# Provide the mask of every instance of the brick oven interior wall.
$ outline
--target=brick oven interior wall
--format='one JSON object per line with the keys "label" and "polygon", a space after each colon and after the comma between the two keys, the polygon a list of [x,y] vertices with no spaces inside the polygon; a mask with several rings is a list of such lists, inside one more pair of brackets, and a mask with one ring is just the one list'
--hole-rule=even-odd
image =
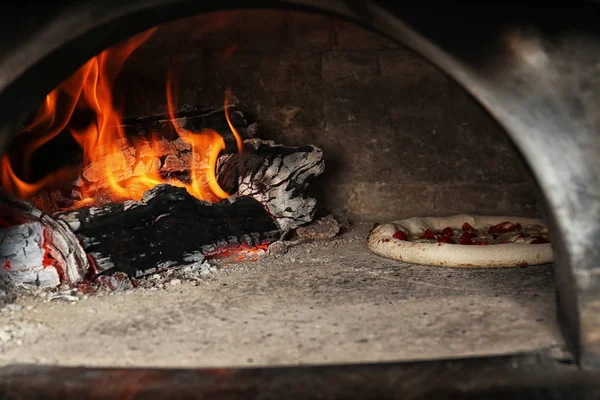
{"label": "brick oven interior wall", "polygon": [[356,219],[381,220],[421,215],[444,215],[463,212],[476,213],[538,215],[533,187],[515,151],[502,130],[459,86],[422,58],[404,47],[354,25],[326,17],[286,11],[243,11],[196,16],[162,26],[127,62],[118,81],[125,103],[126,116],[137,116],[166,112],[165,81],[168,69],[172,69],[179,80],[178,103],[202,106],[221,106],[226,86],[231,87],[235,100],[243,110],[258,122],[260,137],[291,145],[314,144],[325,150],[326,172],[311,188],[329,209]]}

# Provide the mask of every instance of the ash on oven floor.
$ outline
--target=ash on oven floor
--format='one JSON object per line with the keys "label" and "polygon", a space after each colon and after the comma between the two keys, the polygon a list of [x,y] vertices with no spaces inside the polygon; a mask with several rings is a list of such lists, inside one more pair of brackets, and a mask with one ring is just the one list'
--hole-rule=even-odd
{"label": "ash on oven floor", "polygon": [[369,252],[364,242],[372,224],[359,224],[352,229],[330,240],[312,242],[292,247],[282,256],[262,256],[257,260],[219,266],[196,279],[174,276],[153,278],[160,282],[118,292],[104,291],[96,295],[66,294],[60,299],[26,296],[19,298],[15,304],[0,311],[0,364],[19,363],[36,363],[64,365],[197,367],[242,365],[344,363],[442,358],[522,352],[560,346],[562,342],[555,318],[555,300],[551,266],[534,266],[526,268],[471,270],[419,266],[383,259]]}

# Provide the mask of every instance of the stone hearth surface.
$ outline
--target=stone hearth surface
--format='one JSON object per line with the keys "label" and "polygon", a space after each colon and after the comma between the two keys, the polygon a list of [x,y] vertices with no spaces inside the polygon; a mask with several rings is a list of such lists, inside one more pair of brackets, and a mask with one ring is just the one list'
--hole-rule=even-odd
{"label": "stone hearth surface", "polygon": [[0,364],[31,363],[100,366],[148,366],[185,367],[341,363],[425,359],[511,353],[563,347],[555,317],[555,302],[551,265],[511,269],[465,270],[414,265],[383,259],[370,253],[364,244],[370,225],[359,224],[335,240],[294,246],[283,257],[266,256],[258,261],[223,265],[200,282],[167,281],[163,289],[137,289],[109,295],[82,297],[76,302],[52,301],[41,297],[23,296],[0,312]]}

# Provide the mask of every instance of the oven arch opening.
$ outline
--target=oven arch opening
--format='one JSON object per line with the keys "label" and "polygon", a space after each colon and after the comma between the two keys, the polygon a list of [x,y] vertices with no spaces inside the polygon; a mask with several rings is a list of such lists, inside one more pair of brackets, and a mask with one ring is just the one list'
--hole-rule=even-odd
{"label": "oven arch opening", "polygon": [[[472,54],[454,53],[455,57],[449,57],[449,52],[456,51],[449,43],[457,38],[448,35],[445,42],[425,25],[419,30],[439,39],[437,48],[397,19],[396,11],[366,3],[361,20],[372,27],[379,21],[375,28],[413,47],[460,82],[502,123],[532,169],[542,189],[547,207],[547,219],[553,232],[557,257],[555,268],[563,327],[575,353],[584,365],[593,365],[596,359],[593,335],[585,333],[594,331],[596,325],[591,315],[594,283],[590,284],[588,272],[592,269],[596,253],[588,239],[577,242],[580,237],[569,236],[574,230],[574,224],[583,228],[577,235],[587,234],[592,236],[597,232],[595,224],[590,224],[585,211],[595,204],[593,196],[587,196],[580,191],[570,192],[559,184],[575,183],[576,188],[584,187],[586,182],[595,182],[596,169],[587,152],[576,141],[566,140],[562,132],[573,132],[595,143],[590,125],[581,123],[577,116],[558,113],[552,117],[545,113],[537,114],[526,110],[538,109],[547,110],[543,103],[553,96],[560,99],[570,94],[569,88],[561,86],[545,92],[539,85],[546,84],[543,79],[537,82],[533,79],[525,84],[513,74],[520,72],[523,76],[551,78],[557,73],[547,65],[520,61],[543,34],[535,30],[525,35],[513,32],[508,41],[513,44],[512,53],[503,48],[503,72],[473,64]],[[1,95],[9,106],[4,110],[2,136],[6,141],[24,119],[27,111],[64,77],[65,71],[74,68],[98,50],[129,34],[135,33],[188,11],[199,5],[186,2],[164,2],[159,4],[141,2],[113,8],[99,20],[79,19],[80,31],[67,31],[68,24],[61,26],[67,18],[81,16],[84,8],[72,8],[57,16],[56,25],[50,22],[48,29],[52,36],[33,36],[23,48],[7,51],[5,67],[7,72]],[[334,2],[327,11],[346,17],[358,17],[357,10],[350,8],[343,2]],[[489,23],[480,38],[496,44],[500,27]],[[567,160],[579,160],[578,168],[562,170],[552,163],[555,155]],[[34,55],[23,50],[31,50],[50,39],[61,48],[38,52]],[[543,146],[548,135],[561,145],[549,148],[546,154],[538,151],[537,146]],[[422,14],[407,12],[404,18],[415,26],[425,23],[418,17]],[[84,10],[102,9],[103,2],[89,2]],[[20,70],[12,67],[18,54],[25,54]],[[109,26],[112,37],[95,35],[93,29],[106,30]],[[541,95],[527,98],[521,97],[524,87]],[[593,48],[596,44],[592,39],[579,43],[582,47]],[[511,85],[498,87],[499,76],[511,81]],[[90,43],[82,53],[72,51],[84,43]],[[585,22],[585,13],[580,11],[575,14]],[[40,85],[34,77],[40,78],[48,86]],[[543,56],[548,54],[538,46],[537,51]],[[545,121],[556,122],[552,130]],[[537,22],[532,20],[528,25],[535,27]],[[188,4],[191,9],[177,8]],[[67,64],[72,68],[57,68]],[[140,25],[130,24],[135,19]],[[482,20],[477,27],[485,25]],[[565,51],[561,46],[556,51]]]}

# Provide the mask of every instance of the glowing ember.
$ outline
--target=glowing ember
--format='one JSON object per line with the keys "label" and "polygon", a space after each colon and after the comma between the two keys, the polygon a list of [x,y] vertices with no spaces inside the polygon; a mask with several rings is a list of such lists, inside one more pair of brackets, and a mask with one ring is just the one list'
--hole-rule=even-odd
{"label": "glowing ember", "polygon": [[[89,61],[48,95],[29,125],[19,133],[27,139],[21,154],[14,155],[10,151],[3,155],[1,161],[0,182],[5,189],[23,199],[28,199],[45,188],[71,182],[80,175],[85,166],[88,173],[100,177],[108,191],[111,200],[122,201],[130,199],[139,200],[144,192],[161,183],[168,183],[175,186],[184,187],[197,199],[215,202],[230,196],[219,185],[215,175],[216,163],[220,152],[225,149],[225,141],[216,131],[208,129],[198,133],[187,131],[174,122],[175,130],[182,140],[191,145],[193,158],[190,168],[191,182],[185,183],[173,177],[163,178],[157,168],[148,167],[145,172],[124,179],[121,173],[123,166],[136,161],[123,150],[123,143],[133,146],[121,127],[122,115],[115,107],[112,89],[115,79],[129,55],[153,33],[154,29],[136,36],[125,42],[106,50]],[[30,181],[31,160],[35,151],[65,130],[69,133],[83,151],[83,163],[75,167],[63,167],[36,181]],[[166,94],[169,113],[175,122],[175,111],[176,85],[170,72],[166,82]],[[83,199],[75,203],[74,208],[94,205],[96,198],[96,187],[86,183],[80,190]],[[147,160],[160,157],[156,150],[161,138],[153,137],[136,151],[142,151]],[[238,151],[242,151],[242,139],[231,123],[228,108],[231,96],[228,91],[225,101],[225,117],[236,139]],[[89,123],[83,124],[75,117],[89,113]]]}
{"label": "glowing ember", "polygon": [[265,254],[268,247],[271,242],[266,242],[256,245],[252,245],[244,244],[231,246],[221,247],[214,251],[204,254],[207,259],[217,258],[222,259],[229,259],[231,258],[236,261],[256,261],[261,255]]}

